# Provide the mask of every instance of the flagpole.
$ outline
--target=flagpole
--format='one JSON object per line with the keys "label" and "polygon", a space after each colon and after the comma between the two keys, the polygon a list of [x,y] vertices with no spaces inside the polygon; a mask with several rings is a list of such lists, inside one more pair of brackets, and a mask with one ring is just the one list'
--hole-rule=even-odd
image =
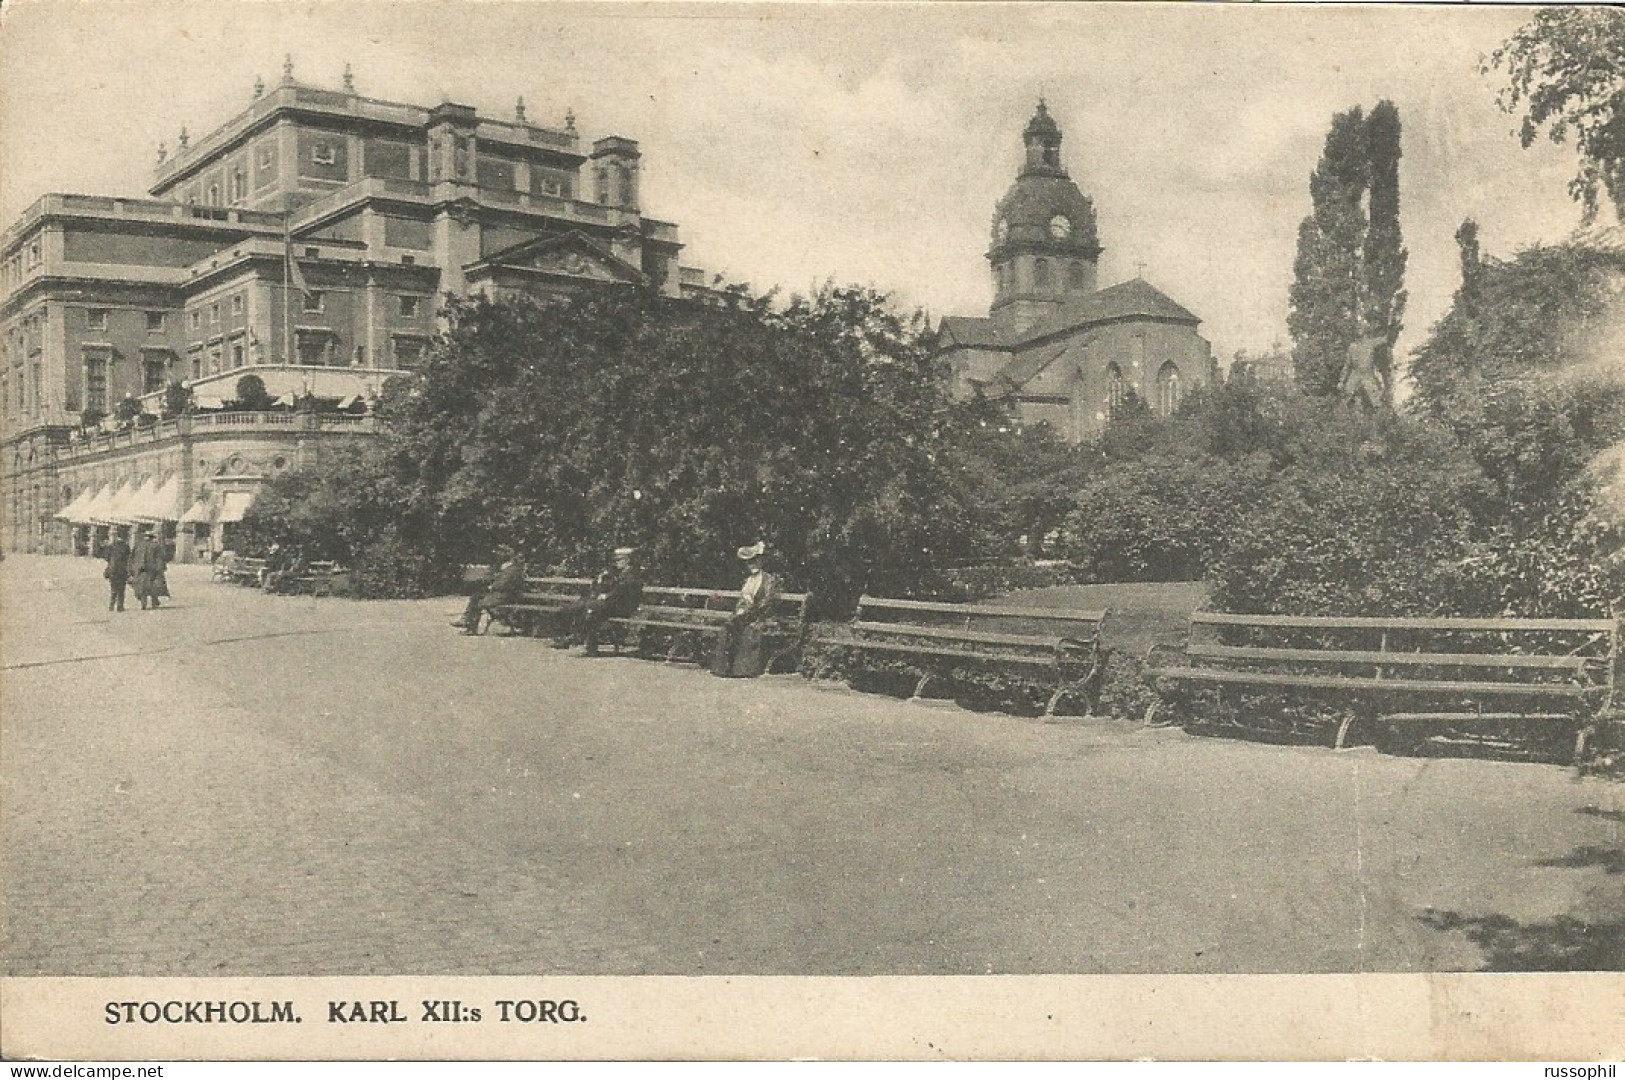
{"label": "flagpole", "polygon": [[292,303],[293,277],[293,253],[291,237],[291,208],[285,212],[284,227],[284,253],[285,257],[284,276],[284,346],[283,365],[292,367],[294,362],[293,347],[293,326]]}

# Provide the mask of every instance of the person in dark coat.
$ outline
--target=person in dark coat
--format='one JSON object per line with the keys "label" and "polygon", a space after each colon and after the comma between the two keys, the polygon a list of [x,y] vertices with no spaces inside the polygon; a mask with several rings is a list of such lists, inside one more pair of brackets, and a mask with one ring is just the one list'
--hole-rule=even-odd
{"label": "person in dark coat", "polygon": [[151,526],[143,526],[140,535],[131,551],[130,565],[135,581],[135,593],[143,610],[160,608],[160,598],[169,596],[166,577],[167,555],[163,542],[155,537]]}
{"label": "person in dark coat", "polygon": [[519,602],[525,589],[525,566],[513,549],[505,548],[499,552],[500,566],[489,581],[474,588],[461,618],[451,625],[461,628],[465,635],[476,634],[484,611],[494,607]]}
{"label": "person in dark coat", "polygon": [[613,552],[613,565],[596,578],[590,597],[561,609],[557,622],[563,629],[563,636],[555,642],[555,647],[568,648],[573,637],[584,641],[586,657],[598,655],[600,637],[605,623],[612,618],[623,618],[632,615],[641,603],[642,581],[634,560],[635,549],[623,546]]}
{"label": "person in dark coat", "polygon": [[748,576],[741,588],[740,598],[732,615],[718,639],[711,669],[713,674],[721,677],[754,678],[764,673],[766,665],[764,645],[765,625],[771,616],[779,593],[777,577],[766,570],[766,546],[759,542],[739,549],[736,554],[747,566]]}
{"label": "person in dark coat", "polygon": [[116,534],[103,553],[107,563],[103,575],[109,583],[110,589],[109,611],[124,611],[127,585],[131,568],[131,548],[121,535]]}

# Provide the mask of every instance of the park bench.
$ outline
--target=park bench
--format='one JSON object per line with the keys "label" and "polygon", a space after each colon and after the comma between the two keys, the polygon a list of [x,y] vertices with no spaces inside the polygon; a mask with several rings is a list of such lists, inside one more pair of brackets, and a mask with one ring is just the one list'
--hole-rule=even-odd
{"label": "park bench", "polygon": [[1609,619],[1342,618],[1195,613],[1184,652],[1187,665],[1158,671],[1159,699],[1186,686],[1210,690],[1219,704],[1225,692],[1311,704],[1330,702],[1341,715],[1333,745],[1341,750],[1353,724],[1365,718],[1407,735],[1497,744],[1497,729],[1506,724],[1572,725],[1575,730],[1574,754],[1578,758],[1612,696],[1618,625]]}
{"label": "park bench", "polygon": [[527,577],[525,581],[525,590],[518,601],[496,604],[484,609],[475,627],[475,633],[485,633],[493,622],[502,622],[514,634],[537,633],[552,614],[585,598],[591,589],[592,580],[588,578],[564,577]]}
{"label": "park bench", "polygon": [[350,572],[334,561],[313,561],[308,564],[304,573],[292,579],[288,586],[288,591],[295,595],[306,594],[314,597],[329,596],[336,591],[343,591],[343,586]]}
{"label": "park bench", "polygon": [[[609,619],[604,640],[618,653],[626,648],[641,656],[651,656],[659,644],[666,646],[662,657],[669,662],[684,659],[706,664],[738,603],[739,592],[681,587],[645,586],[638,610],[628,616]],[[780,593],[773,601],[774,607],[764,623],[764,651],[767,658],[766,670],[799,648],[804,637],[807,593]]]}
{"label": "park bench", "polygon": [[1101,666],[1100,632],[1106,612],[1045,608],[940,603],[863,596],[860,600],[850,639],[838,643],[838,647],[915,677],[913,697],[918,698],[932,680],[959,685],[992,672],[1013,671],[1032,679],[1049,692],[1043,715],[1052,715],[1065,696],[1082,697],[1091,708]]}
{"label": "park bench", "polygon": [[260,584],[262,573],[269,563],[263,558],[250,558],[238,557],[233,560],[226,572],[226,579],[235,584],[256,586]]}

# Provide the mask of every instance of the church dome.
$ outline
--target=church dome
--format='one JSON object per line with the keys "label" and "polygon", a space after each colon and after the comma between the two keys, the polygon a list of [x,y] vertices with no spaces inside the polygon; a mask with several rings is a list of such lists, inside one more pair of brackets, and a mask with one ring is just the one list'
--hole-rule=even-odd
{"label": "church dome", "polygon": [[1037,174],[1025,174],[1019,177],[996,206],[993,222],[993,243],[995,248],[1014,243],[1037,243],[1080,251],[1098,253],[1099,246],[1096,216],[1093,204],[1069,177]]}
{"label": "church dome", "polygon": [[1011,246],[1041,245],[1058,253],[1096,255],[1099,251],[1096,215],[1092,202],[1070,178],[1059,157],[1062,132],[1041,100],[1023,133],[1027,159],[1014,183],[997,205],[992,224],[992,241],[995,252]]}

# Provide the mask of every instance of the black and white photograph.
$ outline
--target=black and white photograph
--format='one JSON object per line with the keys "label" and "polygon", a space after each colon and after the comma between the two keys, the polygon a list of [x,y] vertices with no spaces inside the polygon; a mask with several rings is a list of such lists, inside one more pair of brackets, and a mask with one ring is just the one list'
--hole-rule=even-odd
{"label": "black and white photograph", "polygon": [[476,2],[20,1],[0,18],[0,1031],[5,1058],[1528,1059],[1625,1054],[1625,699],[1616,693],[1625,580],[1625,10],[1606,6]]}

